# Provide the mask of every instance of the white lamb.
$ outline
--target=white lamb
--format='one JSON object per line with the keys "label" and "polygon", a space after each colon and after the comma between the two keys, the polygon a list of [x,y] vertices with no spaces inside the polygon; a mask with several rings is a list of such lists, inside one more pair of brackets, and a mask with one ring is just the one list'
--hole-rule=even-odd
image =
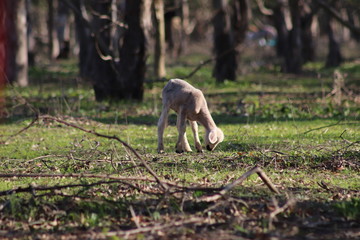
{"label": "white lamb", "polygon": [[198,122],[204,126],[206,130],[205,137],[206,150],[212,151],[219,143],[223,141],[224,137],[222,130],[217,127],[208,109],[207,103],[201,90],[195,88],[184,80],[178,79],[171,79],[164,88],[162,92],[162,98],[163,106],[161,115],[158,124],[158,153],[164,153],[163,134],[168,122],[168,115],[171,108],[177,113],[177,128],[179,133],[178,140],[176,144],[176,152],[180,153],[183,152],[188,152],[192,151],[186,137],[186,120],[189,120],[194,136],[195,142],[195,146],[198,152],[203,152],[198,133]]}

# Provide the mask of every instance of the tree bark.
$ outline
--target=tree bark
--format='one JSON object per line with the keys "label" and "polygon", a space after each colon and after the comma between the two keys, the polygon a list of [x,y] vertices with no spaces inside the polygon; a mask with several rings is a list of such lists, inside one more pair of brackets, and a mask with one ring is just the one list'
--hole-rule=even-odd
{"label": "tree bark", "polygon": [[7,1],[0,1],[0,121],[1,121],[5,118],[6,114],[5,107],[5,88],[7,80],[6,79],[6,63],[8,59],[7,52],[8,47],[7,28],[7,24],[9,16],[8,15],[8,11],[9,9],[7,5]]}
{"label": "tree bark", "polygon": [[89,44],[89,39],[92,44],[92,41],[90,35],[90,29],[87,27],[82,18],[86,19],[86,21],[88,21],[88,17],[85,9],[84,2],[83,0],[72,0],[74,7],[79,14],[74,13],[75,17],[75,22],[76,36],[78,41],[79,47],[79,67],[80,77],[86,80],[90,78],[89,74],[90,70],[90,47],[88,47],[93,45]]}
{"label": "tree bark", "polygon": [[[286,24],[284,10],[285,12],[285,1],[283,0],[277,0],[277,2],[274,8],[273,9],[273,15],[272,15],[274,23],[274,26],[277,32],[277,41],[276,48],[277,56],[283,58],[285,57],[289,47],[288,36],[288,30]],[[284,68],[283,64],[282,66],[282,70]]]}
{"label": "tree bark", "polygon": [[[123,89],[118,84],[118,77],[116,73],[117,69],[111,60],[113,57],[108,55],[111,43],[110,34],[111,28],[107,27],[111,24],[110,18],[111,0],[102,1],[91,1],[91,7],[96,13],[93,17],[91,27],[98,33],[91,40],[89,51],[90,62],[89,63],[89,68],[90,72],[89,77],[93,83],[95,95],[97,101],[102,101],[108,99],[115,99],[120,98],[120,94],[116,94]],[[101,40],[102,45],[98,44]],[[106,17],[100,17],[102,16],[108,16]]]}
{"label": "tree bark", "polygon": [[235,45],[233,33],[231,27],[230,10],[226,0],[213,0],[213,9],[216,11],[213,19],[214,33],[214,48],[216,59],[215,66],[213,71],[213,75],[216,79],[217,82],[224,82],[226,79],[234,81],[236,78],[236,71],[238,63],[236,59],[237,55],[237,51],[235,49]]}
{"label": "tree bark", "polygon": [[6,0],[7,13],[5,21],[7,22],[7,33],[8,37],[7,48],[7,54],[6,75],[9,81],[13,83],[16,83],[20,86],[24,87],[28,85],[28,62],[27,39],[27,23],[26,4],[26,0]]}
{"label": "tree bark", "polygon": [[164,5],[163,0],[154,0],[155,20],[155,47],[154,68],[155,76],[159,79],[164,78],[166,75],[165,60],[165,31],[164,10]]}
{"label": "tree bark", "polygon": [[57,6],[57,1],[55,0],[48,0],[48,17],[47,21],[48,29],[48,50],[49,50],[48,54],[49,60],[52,60],[56,58],[56,57],[59,53],[59,45],[57,40],[56,42],[56,32],[54,18],[55,20],[55,9]]}
{"label": "tree bark", "polygon": [[55,57],[58,59],[68,59],[70,54],[70,29],[69,14],[69,10],[65,3],[63,1],[59,1],[58,4],[56,19],[56,23],[57,45],[60,48],[56,51],[60,53]]}
{"label": "tree bark", "polygon": [[334,33],[332,25],[332,18],[329,14],[325,14],[327,15],[326,17],[327,19],[326,24],[328,40],[328,53],[325,66],[328,67],[336,67],[340,65],[342,61],[342,57],[339,44],[336,39]]}
{"label": "tree bark", "polygon": [[246,32],[248,27],[249,13],[249,5],[247,0],[238,0],[234,1],[232,6],[233,12],[230,11],[230,7],[227,0],[213,0],[213,7],[216,12],[213,19],[214,33],[214,45],[216,60],[213,75],[216,79],[217,82],[222,82],[226,79],[233,81],[236,81],[236,73],[238,65],[238,58],[239,54],[237,47],[244,41]]}
{"label": "tree bark", "polygon": [[144,2],[141,0],[126,0],[125,21],[128,27],[124,34],[123,45],[120,51],[120,66],[121,86],[123,86],[120,92],[121,98],[119,99],[125,99],[142,100],[143,96],[144,88],[143,84],[144,82],[146,67],[146,46],[144,30],[142,25],[144,16],[143,6]]}
{"label": "tree bark", "polygon": [[301,16],[300,20],[301,24],[301,34],[302,48],[303,62],[314,61],[315,59],[315,45],[311,29],[312,24],[314,15],[314,13],[318,10],[305,3],[303,3]]}
{"label": "tree bark", "polygon": [[289,4],[291,16],[292,24],[293,26],[290,32],[289,41],[289,47],[288,51],[286,55],[285,67],[284,71],[288,73],[294,73],[296,74],[301,72],[302,70],[303,59],[302,52],[301,24],[300,13],[300,0],[289,0]]}

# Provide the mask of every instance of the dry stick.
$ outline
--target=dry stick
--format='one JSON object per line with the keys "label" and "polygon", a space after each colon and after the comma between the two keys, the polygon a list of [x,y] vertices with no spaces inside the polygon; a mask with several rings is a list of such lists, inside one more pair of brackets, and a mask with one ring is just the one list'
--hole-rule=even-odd
{"label": "dry stick", "polygon": [[269,225],[270,229],[273,229],[273,221],[276,216],[277,215],[285,211],[289,208],[293,206],[296,202],[296,201],[292,196],[290,197],[289,197],[286,203],[281,207],[279,207],[278,202],[274,197],[273,200],[272,198],[275,209],[275,210],[270,213],[269,216]]}
{"label": "dry stick", "polygon": [[121,235],[126,237],[127,236],[142,233],[157,231],[162,230],[167,228],[178,227],[189,224],[203,223],[207,223],[208,220],[204,218],[195,217],[187,220],[177,221],[172,222],[172,223],[161,225],[145,227],[135,229],[124,231],[115,231],[106,233],[102,233],[108,237]]}
{"label": "dry stick", "polygon": [[[0,178],[19,178],[23,177],[32,178],[90,178],[105,179],[109,179],[123,181],[135,181],[154,182],[158,180],[144,177],[120,177],[108,174],[86,174],[82,173],[78,174],[77,173],[63,174],[36,173],[25,174],[19,173],[0,173]],[[189,186],[190,187],[185,186],[181,186],[173,182],[167,181],[161,181],[168,186],[176,189],[170,193],[176,193],[180,191],[206,191],[210,192],[219,191],[223,189],[215,187],[213,188],[209,187]]]}
{"label": "dry stick", "polygon": [[263,170],[262,170],[257,166],[255,166],[255,167],[245,173],[233,182],[223,187],[223,188],[220,192],[216,194],[211,196],[207,196],[199,199],[199,201],[203,201],[208,202],[215,201],[221,198],[237,185],[241,184],[244,180],[250,176],[255,173],[257,173],[262,180],[269,188],[269,189],[278,194],[279,194],[279,192],[275,186],[272,183]]}
{"label": "dry stick", "polygon": [[90,187],[105,184],[122,183],[131,187],[141,192],[143,192],[149,194],[157,194],[159,193],[145,191],[140,188],[129,183],[124,181],[116,180],[112,180],[114,181],[100,181],[88,184],[70,184],[66,185],[48,186],[36,186],[20,187],[4,191],[0,191],[0,196],[8,195],[16,193],[29,192],[39,191],[43,191],[58,190],[66,188],[85,187]]}
{"label": "dry stick", "polygon": [[25,127],[14,134],[13,134],[9,136],[8,137],[5,141],[0,141],[0,144],[4,144],[9,140],[14,137],[20,134],[25,131],[31,127],[39,120],[38,116],[35,116],[35,117],[30,124],[29,124]]}
{"label": "dry stick", "polygon": [[168,190],[168,186],[162,181],[160,179],[156,174],[150,167],[146,162],[147,161],[143,160],[136,150],[116,136],[111,136],[99,133],[92,130],[88,130],[82,127],[69,123],[65,121],[51,116],[48,116],[44,115],[46,116],[40,116],[39,119],[52,120],[63,124],[80,130],[90,134],[92,134],[96,136],[105,138],[115,140],[119,142],[125,147],[131,151],[141,162],[148,171],[165,190]]}
{"label": "dry stick", "polygon": [[344,120],[345,119],[340,119],[339,121],[333,124],[331,124],[324,126],[308,130],[302,133],[305,134],[306,134],[313,131],[319,130],[324,128],[336,126],[340,124],[340,122]]}
{"label": "dry stick", "polygon": [[150,167],[141,157],[137,152],[136,150],[116,136],[110,136],[98,133],[92,130],[88,130],[79,126],[72,124],[60,119],[51,116],[45,115],[41,116],[37,115],[36,116],[30,124],[15,134],[9,136],[7,140],[23,132],[33,126],[37,121],[41,119],[46,120],[50,120],[58,122],[63,124],[80,130],[94,135],[96,136],[115,140],[119,142],[125,147],[131,151],[141,162],[144,166],[149,172],[165,190],[168,190],[168,186],[160,180],[158,176],[156,174]]}

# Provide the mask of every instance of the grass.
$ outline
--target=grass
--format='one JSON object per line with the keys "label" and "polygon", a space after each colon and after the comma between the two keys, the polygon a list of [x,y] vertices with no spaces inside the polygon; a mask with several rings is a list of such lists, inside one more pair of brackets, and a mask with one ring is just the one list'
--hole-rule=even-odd
{"label": "grass", "polygon": [[[124,177],[151,177],[134,155],[115,141],[95,136],[57,122],[41,121],[21,133],[16,134],[31,123],[33,112],[17,97],[22,96],[42,113],[54,115],[70,123],[111,136],[116,135],[131,145],[146,161],[160,178],[187,186],[196,184],[205,187],[220,187],[233,181],[255,165],[260,166],[282,193],[274,196],[255,174],[231,191],[228,198],[212,203],[196,201],[201,197],[212,193],[201,190],[158,196],[156,184],[149,182],[130,182],[135,186],[151,193],[144,193],[120,181],[99,183],[97,179],[60,177],[4,178],[0,185],[0,209],[1,213],[0,236],[12,238],[32,238],[44,236],[51,238],[64,237],[97,238],[114,235],[121,237],[123,231],[151,226],[165,226],[198,218],[207,219],[200,222],[170,227],[157,231],[131,234],[131,238],[205,238],[248,239],[277,237],[283,239],[305,239],[312,236],[328,239],[355,238],[359,228],[360,150],[360,110],[358,106],[359,83],[353,80],[360,76],[360,67],[351,63],[344,64],[340,70],[346,75],[346,83],[353,93],[342,95],[341,104],[335,103],[332,91],[332,70],[324,69],[318,64],[306,65],[306,74],[299,76],[285,75],[266,69],[239,77],[238,81],[214,84],[209,66],[204,67],[189,81],[204,91],[215,120],[225,134],[225,141],[219,145],[215,152],[175,154],[174,147],[177,136],[175,115],[170,115],[170,125],[165,132],[165,154],[157,154],[156,125],[161,107],[160,93],[163,83],[147,84],[144,103],[124,102],[113,104],[95,102],[93,93],[87,84],[75,81],[76,71],[74,62],[61,62],[60,67],[50,65],[31,70],[32,85],[27,88],[8,88],[6,107],[9,116],[0,126],[1,136],[0,173],[71,174],[111,174]],[[296,205],[279,214],[274,221],[270,221],[269,214],[276,208],[273,198],[282,206],[290,198],[295,198]],[[192,69],[193,61],[183,65],[179,65],[169,68],[169,76],[185,75]],[[67,187],[45,191],[15,192],[19,189],[68,185],[81,184],[77,187]],[[189,142],[193,141],[192,135],[188,134]],[[200,134],[204,136],[204,130],[200,127]]]}

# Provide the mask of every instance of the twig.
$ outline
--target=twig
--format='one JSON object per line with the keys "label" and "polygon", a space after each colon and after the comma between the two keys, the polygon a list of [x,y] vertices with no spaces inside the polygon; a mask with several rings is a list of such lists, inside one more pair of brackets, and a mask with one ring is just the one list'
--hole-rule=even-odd
{"label": "twig", "polygon": [[135,212],[132,205],[130,205],[129,208],[130,212],[132,216],[132,218],[135,223],[137,227],[137,228],[141,228],[140,222],[139,221],[139,217],[135,215],[137,214]]}
{"label": "twig", "polygon": [[302,133],[303,134],[305,135],[306,134],[313,131],[319,130],[324,128],[336,126],[340,124],[340,122],[344,120],[345,119],[340,119],[339,121],[333,124],[331,124],[324,126],[312,129],[309,130]]}
{"label": "twig", "polygon": [[290,196],[285,204],[281,207],[279,207],[278,201],[274,198],[272,198],[273,204],[275,208],[275,210],[270,213],[269,216],[269,228],[272,229],[273,229],[273,221],[277,215],[285,211],[289,208],[293,206],[296,202],[296,200],[291,196]]}
{"label": "twig", "polygon": [[344,138],[343,135],[347,130],[345,129],[341,134],[339,137],[344,141],[347,143],[352,144],[354,143]]}
{"label": "twig", "polygon": [[16,193],[23,193],[25,192],[34,193],[37,191],[49,191],[58,190],[66,188],[85,187],[91,187],[99,185],[106,184],[121,183],[129,186],[141,192],[149,194],[158,194],[160,193],[146,191],[127,182],[118,180],[115,180],[111,181],[99,181],[94,183],[86,184],[70,184],[66,185],[46,186],[35,186],[31,185],[27,187],[20,187],[4,191],[0,191],[0,196],[8,195]]}
{"label": "twig", "polygon": [[263,170],[261,170],[257,165],[253,168],[245,173],[233,182],[223,187],[221,191],[218,193],[214,195],[210,196],[206,196],[202,198],[199,199],[199,201],[210,202],[215,201],[223,197],[232,189],[236,186],[240,184],[247,178],[252,175],[252,174],[257,173],[263,182],[267,185],[270,190],[278,194],[279,194],[279,192],[275,186],[272,183]]}
{"label": "twig", "polygon": [[182,220],[174,221],[170,223],[162,225],[158,225],[146,227],[139,228],[125,231],[115,231],[104,233],[104,235],[108,237],[117,236],[122,235],[120,236],[125,236],[125,238],[126,238],[131,235],[142,233],[159,231],[167,228],[180,227],[185,225],[192,224],[200,223],[204,224],[208,222],[208,220],[204,218],[195,217],[186,220]]}
{"label": "twig", "polygon": [[108,139],[115,140],[119,142],[125,147],[131,151],[140,161],[148,171],[156,180],[163,188],[164,190],[168,190],[168,186],[163,182],[160,179],[156,174],[150,167],[142,158],[134,148],[133,148],[124,141],[119,138],[119,137],[115,136],[111,136],[103,134],[96,132],[93,130],[88,130],[82,127],[76,125],[57,118],[51,116],[43,115],[45,116],[41,116],[37,117],[37,119],[50,120],[58,122],[63,124],[67,126],[75,128],[87,133],[92,134],[96,136]]}

